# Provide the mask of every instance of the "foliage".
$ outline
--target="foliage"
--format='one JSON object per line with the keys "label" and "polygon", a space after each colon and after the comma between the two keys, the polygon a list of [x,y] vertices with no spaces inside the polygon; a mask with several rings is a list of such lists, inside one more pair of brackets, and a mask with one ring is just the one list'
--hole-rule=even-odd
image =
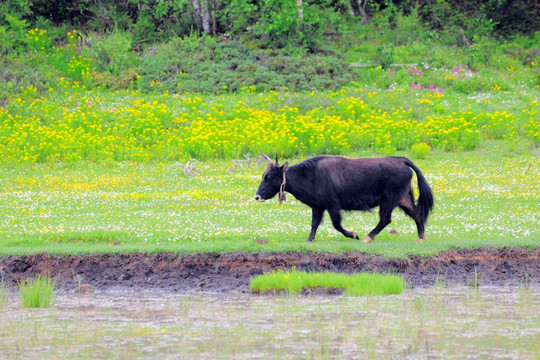
{"label": "foliage", "polygon": [[83,55],[93,60],[99,72],[106,71],[116,74],[129,67],[137,64],[132,53],[132,38],[128,33],[118,30],[116,30],[109,34],[105,34],[102,38],[98,33],[93,33],[86,36],[86,42],[88,45],[84,47]]}
{"label": "foliage", "polygon": [[147,92],[157,89],[172,92],[210,92],[237,91],[243,88],[252,87],[260,91],[267,90],[281,90],[285,88],[303,90],[336,88],[350,82],[358,72],[349,65],[338,59],[322,56],[313,56],[303,59],[287,56],[280,51],[266,50],[250,51],[248,47],[240,41],[232,40],[225,42],[218,42],[210,36],[173,42],[152,48],[141,61],[141,90]]}
{"label": "foliage", "polygon": [[412,145],[411,150],[411,155],[413,158],[420,159],[425,159],[429,153],[430,153],[431,149],[429,145],[423,142],[419,142],[421,143],[414,144]]}
{"label": "foliage", "polygon": [[297,2],[286,0],[264,0],[257,2],[248,2],[233,0],[226,14],[233,19],[245,19],[233,25],[233,30],[240,31],[239,25],[248,25],[245,29],[264,40],[267,46],[285,48],[294,52],[299,47],[311,50],[317,50],[323,31],[322,25],[329,20],[323,22],[323,18],[327,19],[329,12],[326,8],[331,5],[329,1],[321,1],[317,3],[303,0],[301,9],[297,6]]}
{"label": "foliage", "polygon": [[[474,3],[461,0],[443,0],[401,1],[375,0],[365,1],[367,5],[362,12],[358,1],[303,0],[299,9],[296,1],[282,0],[268,0],[252,1],[224,0],[217,2],[217,9],[212,8],[213,1],[199,0],[199,7],[211,7],[208,16],[213,20],[212,31],[217,35],[248,36],[250,40],[259,40],[264,46],[285,48],[292,52],[297,48],[317,51],[324,46],[325,38],[353,34],[351,24],[362,25],[369,19],[388,35],[394,28],[395,41],[402,43],[427,36],[438,37],[446,44],[464,44],[463,36],[471,42],[494,35],[510,38],[516,34],[527,34],[538,30],[540,26],[538,11],[533,2],[522,0],[507,2],[499,0],[484,0]],[[84,32],[127,31],[133,35],[133,44],[161,42],[176,37],[188,36],[192,31],[203,34],[198,12],[193,6],[196,1],[133,0],[121,2],[110,0],[91,2],[83,0],[18,0],[5,2],[0,5],[0,13],[7,15],[0,22],[0,26],[6,26],[9,17],[26,21],[31,27],[48,22],[54,26],[64,25],[69,28],[77,28]]]}
{"label": "foliage", "polygon": [[[6,22],[0,28],[0,46],[9,64],[1,76],[13,85],[4,85],[0,95],[0,101],[5,101],[8,86],[15,92],[22,86],[35,86],[40,93],[51,88],[59,90],[64,89],[60,79],[64,78],[79,82],[87,88],[136,89],[145,91],[198,92],[237,91],[242,88],[254,86],[257,90],[282,90],[285,86],[290,90],[306,90],[338,88],[354,79],[373,80],[371,69],[360,69],[350,66],[351,61],[388,68],[395,63],[418,63],[439,68],[448,68],[465,65],[472,70],[481,71],[488,65],[496,70],[524,66],[536,69],[540,58],[540,51],[537,45],[539,33],[516,37],[514,41],[503,44],[480,36],[465,49],[453,48],[440,44],[440,36],[425,28],[420,17],[420,10],[415,6],[407,16],[392,6],[375,14],[372,21],[363,26],[345,19],[341,24],[329,14],[320,18],[324,31],[307,42],[294,40],[296,35],[275,35],[282,41],[281,45],[267,36],[257,39],[244,33],[236,38],[228,34],[221,37],[200,36],[193,30],[182,38],[174,37],[170,41],[154,44],[138,37],[118,26],[108,31],[81,31],[53,27],[45,21],[38,21],[49,29],[29,28],[28,21],[5,13]],[[18,64],[34,63],[40,72],[32,77],[17,74]],[[465,86],[467,92],[478,90]],[[261,10],[256,7],[252,12],[258,14]],[[311,2],[309,6],[322,5]],[[56,80],[48,81],[52,75]]]}
{"label": "foliage", "polygon": [[21,299],[21,306],[24,308],[46,308],[54,306],[54,297],[53,292],[56,286],[56,282],[49,275],[38,275],[19,282],[19,288]]}
{"label": "foliage", "polygon": [[26,89],[31,88],[36,90],[36,95],[45,93],[57,81],[58,75],[55,69],[50,67],[43,56],[37,55],[34,57],[21,57],[11,54],[0,58],[0,68],[3,68],[0,72],[0,106],[4,105],[8,99],[13,97],[14,94],[19,94]]}
{"label": "foliage", "polygon": [[3,53],[10,52],[12,51],[19,54],[23,53],[26,49],[26,41],[25,35],[28,24],[25,20],[22,20],[6,12],[3,17],[7,24],[4,26],[0,24],[0,40],[2,40],[2,44],[0,46],[0,51]]}

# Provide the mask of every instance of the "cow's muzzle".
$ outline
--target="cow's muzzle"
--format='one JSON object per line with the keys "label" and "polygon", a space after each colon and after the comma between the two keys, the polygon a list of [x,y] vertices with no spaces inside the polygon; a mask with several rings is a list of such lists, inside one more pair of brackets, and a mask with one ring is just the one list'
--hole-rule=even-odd
{"label": "cow's muzzle", "polygon": [[255,200],[260,201],[258,202],[263,202],[266,200],[264,199],[258,194],[255,195]]}

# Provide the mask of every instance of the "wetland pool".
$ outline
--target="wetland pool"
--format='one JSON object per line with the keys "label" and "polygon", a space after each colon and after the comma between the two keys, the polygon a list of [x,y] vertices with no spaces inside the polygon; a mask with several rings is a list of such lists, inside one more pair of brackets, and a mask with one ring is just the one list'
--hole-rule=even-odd
{"label": "wetland pool", "polygon": [[0,358],[21,359],[79,358],[134,359],[222,358],[261,359],[275,358],[404,359],[462,359],[467,358],[540,359],[540,289],[537,285],[504,287],[449,287],[438,285],[428,288],[407,289],[399,295],[357,297],[353,296],[263,296],[244,294],[137,292],[109,292],[89,294],[57,293],[54,307],[46,309],[21,309],[18,295],[13,293],[0,306]]}

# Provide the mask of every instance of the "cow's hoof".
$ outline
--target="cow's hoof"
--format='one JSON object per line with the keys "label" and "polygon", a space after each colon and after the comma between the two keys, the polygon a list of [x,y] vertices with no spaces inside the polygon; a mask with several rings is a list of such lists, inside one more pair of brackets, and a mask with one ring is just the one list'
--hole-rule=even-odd
{"label": "cow's hoof", "polygon": [[426,238],[420,238],[420,236],[417,240],[417,243],[423,243],[425,239]]}
{"label": "cow's hoof", "polygon": [[354,232],[352,232],[352,237],[353,239],[357,239],[358,240],[359,239],[358,235]]}
{"label": "cow's hoof", "polygon": [[363,239],[363,243],[369,243],[373,241],[373,237],[372,239],[369,235],[367,236]]}
{"label": "cow's hoof", "polygon": [[305,241],[308,242],[313,242],[314,239],[309,238]]}

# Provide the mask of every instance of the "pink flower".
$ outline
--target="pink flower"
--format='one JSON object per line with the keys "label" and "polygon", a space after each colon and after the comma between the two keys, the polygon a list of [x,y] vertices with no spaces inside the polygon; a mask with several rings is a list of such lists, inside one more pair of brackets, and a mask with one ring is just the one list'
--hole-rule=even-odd
{"label": "pink flower", "polygon": [[430,91],[433,91],[434,89],[434,88],[433,84],[430,84]]}
{"label": "pink flower", "polygon": [[493,75],[497,75],[497,72],[494,72]]}
{"label": "pink flower", "polygon": [[389,74],[389,78],[392,78],[394,76],[391,74]]}
{"label": "pink flower", "polygon": [[454,67],[453,70],[455,73],[459,73],[457,72],[459,71],[457,67]]}
{"label": "pink flower", "polygon": [[442,89],[438,89],[438,93],[440,94],[444,93],[442,91]]}
{"label": "pink flower", "polygon": [[392,73],[395,72],[395,69],[390,69],[391,74]]}
{"label": "pink flower", "polygon": [[516,76],[515,72],[513,75],[512,73],[512,76]]}
{"label": "pink flower", "polygon": [[92,105],[91,101],[88,101],[87,104],[87,106],[91,106]]}

